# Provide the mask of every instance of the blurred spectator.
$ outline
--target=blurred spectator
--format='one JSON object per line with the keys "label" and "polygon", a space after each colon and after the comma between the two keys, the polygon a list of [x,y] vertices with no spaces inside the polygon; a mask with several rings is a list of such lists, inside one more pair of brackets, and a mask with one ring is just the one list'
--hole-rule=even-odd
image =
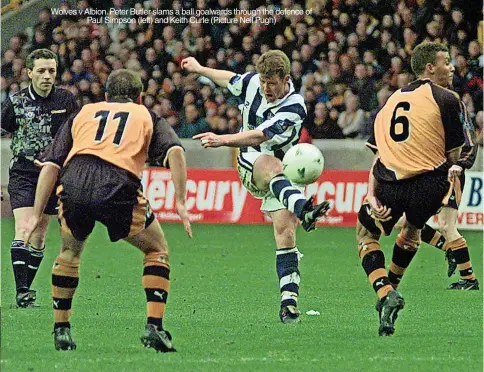
{"label": "blurred spectator", "polygon": [[338,125],[341,129],[343,133],[346,138],[353,138],[359,136],[361,131],[365,126],[365,120],[366,120],[364,111],[359,108],[359,101],[357,96],[353,94],[348,90],[345,94],[345,98],[344,100],[346,109],[340,115],[338,119]]}
{"label": "blurred spectator", "polygon": [[317,103],[315,106],[314,115],[314,119],[307,124],[307,129],[312,139],[341,139],[345,137],[343,133],[336,120],[332,119],[329,115],[328,109],[324,103]]}
{"label": "blurred spectator", "polygon": [[[456,68],[453,84],[456,90],[472,109],[477,120],[482,110],[483,72],[484,58],[482,54],[482,30],[476,26],[482,18],[482,8],[473,1],[457,0],[396,0],[392,1],[372,0],[320,0],[271,2],[239,0],[181,0],[168,1],[152,0],[143,2],[116,0],[109,2],[78,0],[77,9],[87,9],[95,3],[98,7],[126,9],[132,6],[148,9],[247,9],[280,7],[286,9],[313,8],[312,16],[275,16],[276,26],[261,23],[235,24],[227,17],[217,25],[197,23],[149,24],[89,24],[86,17],[53,17],[48,8],[42,9],[34,27],[10,38],[2,56],[2,98],[29,84],[24,59],[31,48],[46,47],[59,54],[58,83],[76,94],[80,103],[94,102],[104,99],[104,85],[111,70],[126,68],[138,71],[147,91],[145,103],[159,115],[168,119],[176,128],[186,127],[185,112],[197,110],[199,119],[206,118],[211,129],[221,132],[236,132],[242,120],[234,98],[227,100],[228,92],[197,76],[185,76],[179,65],[182,58],[192,55],[211,68],[233,70],[239,73],[252,72],[260,55],[270,48],[282,49],[291,58],[291,75],[295,87],[305,98],[308,108],[307,126],[321,120],[322,111],[327,120],[345,122],[345,129],[360,110],[370,118],[359,134],[364,137],[369,135],[378,103],[392,91],[404,86],[412,79],[409,63],[413,47],[422,40],[441,41],[449,45],[451,60]],[[353,112],[354,100],[343,94],[348,89],[358,96],[360,108]],[[71,8],[68,2],[61,2],[59,8]]]}
{"label": "blurred spectator", "polygon": [[204,132],[211,131],[207,121],[203,118],[201,118],[199,110],[194,104],[188,104],[184,109],[184,116],[181,122],[178,126],[174,127],[175,132],[182,138],[190,138],[195,135]]}
{"label": "blurred spectator", "polygon": [[373,133],[373,128],[376,117],[379,111],[385,104],[390,96],[392,95],[393,91],[389,90],[387,85],[378,91],[377,95],[378,107],[371,111],[369,117],[360,133],[362,138],[366,138],[370,137]]}
{"label": "blurred spectator", "polygon": [[355,68],[355,72],[352,84],[352,88],[354,89],[360,100],[360,106],[363,110],[368,112],[373,110],[376,106],[376,97],[372,81],[368,77],[367,69],[365,65],[359,63]]}
{"label": "blurred spectator", "polygon": [[484,57],[481,52],[481,47],[477,40],[474,40],[469,43],[468,49],[469,57],[467,63],[470,72],[475,76],[482,76],[484,64]]}

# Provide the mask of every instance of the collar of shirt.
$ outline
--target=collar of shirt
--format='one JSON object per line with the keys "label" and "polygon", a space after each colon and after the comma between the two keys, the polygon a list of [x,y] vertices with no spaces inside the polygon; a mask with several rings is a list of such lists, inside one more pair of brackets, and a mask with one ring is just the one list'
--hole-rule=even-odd
{"label": "collar of shirt", "polygon": [[28,87],[29,95],[30,96],[32,100],[42,99],[46,99],[51,97],[56,88],[53,86],[49,94],[45,97],[39,95],[32,86],[32,84],[31,83]]}
{"label": "collar of shirt", "polygon": [[293,85],[292,79],[289,79],[288,84],[289,82],[289,91],[286,95],[279,99],[274,102],[269,103],[266,99],[264,94],[263,94],[261,89],[259,86],[259,90],[261,94],[262,98],[263,105],[267,108],[271,108],[275,107],[279,105],[286,100],[289,96],[295,92],[294,83]]}

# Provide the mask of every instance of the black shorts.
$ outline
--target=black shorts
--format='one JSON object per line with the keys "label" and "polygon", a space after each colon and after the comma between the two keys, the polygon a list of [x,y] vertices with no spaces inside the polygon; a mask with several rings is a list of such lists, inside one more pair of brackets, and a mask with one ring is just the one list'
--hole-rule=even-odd
{"label": "black shorts", "polygon": [[[14,162],[9,171],[9,177],[8,192],[10,196],[10,201],[12,210],[25,207],[33,207],[34,205],[36,189],[40,172],[40,171],[31,161],[20,159],[18,161]],[[57,210],[58,198],[54,193],[49,199],[44,214],[57,215]]]}
{"label": "black shorts", "polygon": [[451,192],[450,184],[447,180],[447,174],[439,171],[426,173],[397,183],[385,182],[378,182],[375,191],[375,196],[382,204],[392,209],[391,216],[391,220],[384,222],[376,221],[372,219],[369,213],[369,205],[363,204],[359,212],[358,219],[371,233],[378,234],[384,231],[385,235],[389,235],[400,218],[405,213],[407,220],[419,229],[422,229],[428,220],[442,207],[444,199],[448,198]]}
{"label": "black shorts", "polygon": [[139,233],[153,222],[154,216],[147,200],[143,195],[140,180],[126,171],[102,160],[98,157],[87,155],[81,155],[73,158],[61,172],[60,183],[57,192],[59,199],[59,222],[63,230],[71,235],[79,241],[84,241],[92,231],[97,220],[107,227],[109,236],[113,242]]}

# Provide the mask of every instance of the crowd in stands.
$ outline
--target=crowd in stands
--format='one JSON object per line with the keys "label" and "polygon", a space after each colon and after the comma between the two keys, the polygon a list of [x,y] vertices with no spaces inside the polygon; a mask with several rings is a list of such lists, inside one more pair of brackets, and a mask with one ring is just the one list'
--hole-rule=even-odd
{"label": "crowd in stands", "polygon": [[111,70],[128,68],[139,72],[145,85],[144,104],[159,116],[166,118],[180,136],[187,138],[199,132],[232,133],[238,131],[241,121],[238,100],[209,80],[180,70],[180,61],[190,55],[196,57],[202,65],[242,73],[254,71],[257,58],[268,49],[284,50],[291,60],[292,79],[296,88],[304,97],[309,113],[304,125],[307,135],[314,139],[367,138],[371,133],[376,113],[392,93],[414,79],[410,66],[412,48],[422,41],[439,41],[448,44],[455,69],[454,88],[462,98],[478,133],[478,143],[482,144],[483,111],[482,105],[483,75],[482,35],[478,35],[478,24],[482,19],[482,6],[476,2],[465,0],[290,0],[274,1],[222,0],[156,0],[146,1],[114,0],[110,2],[80,0],[75,3],[62,2],[60,8],[86,9],[90,7],[125,9],[135,8],[156,9],[248,9],[261,8],[312,9],[311,15],[275,16],[276,24],[265,25],[261,22],[248,23],[127,23],[94,24],[79,16],[54,16],[49,8],[40,11],[38,23],[10,39],[8,48],[2,52],[1,100],[29,84],[24,62],[26,55],[34,49],[48,48],[59,55],[58,85],[75,93],[80,105],[104,100],[104,83]]}

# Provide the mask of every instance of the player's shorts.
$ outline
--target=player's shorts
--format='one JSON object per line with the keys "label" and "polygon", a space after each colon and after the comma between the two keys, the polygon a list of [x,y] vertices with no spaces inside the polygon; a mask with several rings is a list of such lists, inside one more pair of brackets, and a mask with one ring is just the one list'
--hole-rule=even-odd
{"label": "player's shorts", "polygon": [[[9,178],[8,191],[10,198],[10,202],[12,210],[27,207],[33,207],[34,205],[36,189],[40,172],[40,168],[38,169],[30,161],[23,159],[13,162],[13,163],[9,170]],[[58,198],[54,193],[49,199],[46,207],[44,213],[50,215],[57,215],[57,208]]]}
{"label": "player's shorts", "polygon": [[375,220],[371,218],[371,210],[368,203],[363,203],[358,215],[358,219],[363,226],[373,234],[378,234],[383,233],[388,236],[404,212],[408,221],[419,229],[422,229],[427,221],[442,207],[446,199],[451,195],[452,191],[451,185],[447,180],[447,174],[439,171],[433,171],[397,183],[383,182],[379,181],[375,190],[375,195],[382,205],[386,206],[392,209],[391,214],[392,218],[388,221],[383,222]]}
{"label": "player's shorts", "polygon": [[[256,152],[241,152],[238,157],[237,161],[238,161],[237,167],[240,178],[243,185],[255,198],[262,199],[262,204],[260,209],[265,212],[274,211],[287,208],[268,190],[260,190],[255,184],[253,180],[253,167],[256,161],[264,153]],[[296,186],[303,192],[304,192],[304,186]]]}
{"label": "player's shorts", "polygon": [[92,231],[97,220],[106,226],[111,241],[115,241],[138,234],[153,222],[154,216],[147,199],[143,196],[140,181],[137,177],[124,170],[106,162],[96,156],[82,155],[73,158],[62,171],[60,179],[60,184],[56,192],[59,197],[59,222],[63,231],[70,234],[79,241],[84,241]]}
{"label": "player's shorts", "polygon": [[464,170],[459,177],[455,181],[452,188],[452,192],[450,195],[447,200],[444,200],[444,206],[450,208],[458,210],[461,201],[465,183],[465,177]]}

